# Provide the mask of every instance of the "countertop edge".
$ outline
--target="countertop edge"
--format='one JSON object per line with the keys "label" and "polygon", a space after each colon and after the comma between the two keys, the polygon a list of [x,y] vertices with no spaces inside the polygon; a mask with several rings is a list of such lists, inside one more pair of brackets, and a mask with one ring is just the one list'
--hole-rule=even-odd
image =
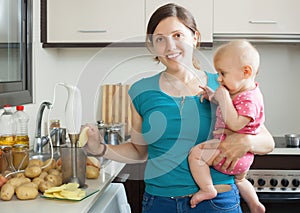
{"label": "countertop edge", "polygon": [[89,188],[97,190],[98,189],[99,191],[81,201],[76,201],[58,200],[50,199],[39,197],[33,200],[19,200],[14,196],[13,200],[9,201],[4,201],[0,200],[0,204],[1,212],[19,213],[20,212],[24,213],[41,212],[46,213],[61,212],[84,213],[88,212],[95,203],[114,179],[121,171],[126,164],[114,161],[110,161],[104,166],[100,170],[100,176],[96,179],[86,179],[86,184]]}

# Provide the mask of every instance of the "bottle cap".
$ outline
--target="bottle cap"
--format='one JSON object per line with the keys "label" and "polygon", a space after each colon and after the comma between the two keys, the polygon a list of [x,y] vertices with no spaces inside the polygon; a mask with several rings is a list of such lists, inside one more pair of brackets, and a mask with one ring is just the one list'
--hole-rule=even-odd
{"label": "bottle cap", "polygon": [[24,106],[22,105],[18,105],[17,107],[16,105],[16,110],[21,111],[25,110],[24,109]]}

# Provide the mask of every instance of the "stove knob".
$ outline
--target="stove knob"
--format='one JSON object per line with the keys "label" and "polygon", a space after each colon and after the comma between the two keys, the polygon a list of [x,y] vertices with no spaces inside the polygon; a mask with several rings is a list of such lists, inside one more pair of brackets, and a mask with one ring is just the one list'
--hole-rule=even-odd
{"label": "stove knob", "polygon": [[289,185],[289,181],[286,179],[282,179],[281,182],[282,186],[287,187]]}
{"label": "stove knob", "polygon": [[265,180],[261,178],[259,178],[258,181],[258,185],[260,186],[264,186],[265,184]]}
{"label": "stove knob", "polygon": [[300,181],[297,179],[293,179],[292,182],[293,186],[298,187],[300,185]]}
{"label": "stove knob", "polygon": [[272,178],[270,181],[270,185],[274,187],[277,186],[278,182],[276,179]]}
{"label": "stove knob", "polygon": [[254,180],[252,178],[248,178],[248,180],[253,186],[254,184]]}

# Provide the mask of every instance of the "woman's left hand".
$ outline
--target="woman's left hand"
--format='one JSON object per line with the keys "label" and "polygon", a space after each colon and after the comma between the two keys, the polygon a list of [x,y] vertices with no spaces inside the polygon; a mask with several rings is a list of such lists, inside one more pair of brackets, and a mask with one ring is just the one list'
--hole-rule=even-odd
{"label": "woman's left hand", "polygon": [[220,143],[219,147],[220,153],[213,161],[213,165],[218,165],[225,157],[226,159],[222,166],[222,170],[232,171],[235,166],[240,158],[244,156],[247,152],[251,150],[251,148],[250,143],[247,143],[247,135],[243,134],[234,133],[226,131],[225,130],[226,135],[226,139]]}

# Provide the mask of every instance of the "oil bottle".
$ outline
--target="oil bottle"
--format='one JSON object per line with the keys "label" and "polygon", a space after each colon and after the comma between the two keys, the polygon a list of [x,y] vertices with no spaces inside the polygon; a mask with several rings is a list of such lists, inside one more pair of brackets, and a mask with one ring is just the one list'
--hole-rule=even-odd
{"label": "oil bottle", "polygon": [[16,131],[15,144],[21,144],[25,145],[29,147],[28,127],[29,117],[27,113],[25,112],[24,111],[24,106],[20,105],[18,106],[16,106],[16,111],[13,115],[15,121],[16,127]]}
{"label": "oil bottle", "polygon": [[14,145],[14,141],[16,128],[15,122],[13,116],[12,107],[9,105],[4,105],[4,111],[0,117],[0,146],[3,145],[12,147]]}

